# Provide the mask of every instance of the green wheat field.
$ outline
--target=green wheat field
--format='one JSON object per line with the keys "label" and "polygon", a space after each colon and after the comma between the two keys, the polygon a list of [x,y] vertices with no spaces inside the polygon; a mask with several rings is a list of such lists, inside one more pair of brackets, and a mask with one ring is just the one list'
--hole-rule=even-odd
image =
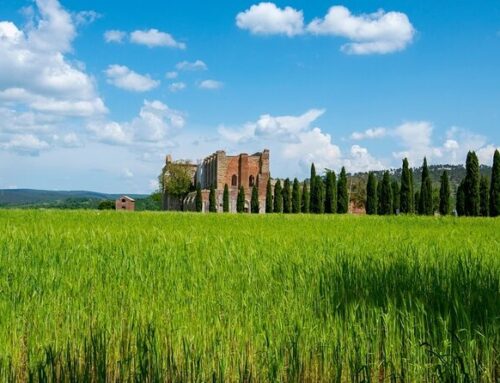
{"label": "green wheat field", "polygon": [[280,215],[228,215],[220,214],[23,211],[0,211],[0,381],[129,382],[490,382],[500,381],[500,220],[455,218]]}

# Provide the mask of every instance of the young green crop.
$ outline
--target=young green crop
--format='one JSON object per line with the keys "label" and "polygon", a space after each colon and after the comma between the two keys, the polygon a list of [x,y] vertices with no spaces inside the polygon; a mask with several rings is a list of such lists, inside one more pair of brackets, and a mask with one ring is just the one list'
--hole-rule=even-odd
{"label": "young green crop", "polygon": [[28,211],[0,211],[0,380],[67,381],[233,381],[436,382],[497,381],[500,377],[500,291],[499,220],[490,219],[467,219],[423,217],[378,217],[287,215],[251,215]]}

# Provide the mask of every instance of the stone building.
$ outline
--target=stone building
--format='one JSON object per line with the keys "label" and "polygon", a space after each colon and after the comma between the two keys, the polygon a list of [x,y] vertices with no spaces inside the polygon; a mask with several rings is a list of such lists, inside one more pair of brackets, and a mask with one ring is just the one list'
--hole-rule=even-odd
{"label": "stone building", "polygon": [[[207,157],[199,164],[186,163],[182,166],[188,166],[192,174],[192,186],[200,184],[202,189],[203,211],[208,211],[209,205],[209,189],[213,185],[215,189],[217,205],[217,211],[223,212],[223,191],[227,183],[229,191],[229,212],[236,212],[236,204],[239,187],[243,186],[245,193],[245,210],[249,210],[253,185],[258,186],[260,207],[261,212],[265,212],[265,200],[267,183],[270,177],[269,158],[269,149],[250,155],[243,153],[232,156],[227,155],[224,151],[220,150]],[[195,202],[196,192],[190,192],[183,202],[170,197],[168,193],[164,193],[164,210],[180,210],[182,204],[186,211],[195,211]],[[173,161],[168,155],[164,171],[168,171],[168,164]]]}

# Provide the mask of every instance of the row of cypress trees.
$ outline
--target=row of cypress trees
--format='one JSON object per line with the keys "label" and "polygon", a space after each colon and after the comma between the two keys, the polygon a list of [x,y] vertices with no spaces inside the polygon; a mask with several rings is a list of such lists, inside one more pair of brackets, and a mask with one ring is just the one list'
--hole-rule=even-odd
{"label": "row of cypress trees", "polygon": [[293,179],[293,184],[289,179],[285,179],[282,187],[281,180],[277,180],[273,190],[270,180],[268,181],[266,195],[266,213],[311,213],[320,214],[347,213],[349,201],[347,186],[347,176],[344,166],[341,171],[338,182],[334,171],[327,170],[324,177],[317,175],[314,163],[311,166],[311,172],[309,184],[305,181],[301,185],[297,178]]}
{"label": "row of cypress trees", "polygon": [[[384,172],[382,180],[378,182],[373,172],[369,172],[366,190],[366,214],[372,214],[386,215],[398,213],[409,214],[414,213],[422,215],[433,215],[435,211],[435,204],[433,200],[433,189],[426,158],[424,158],[422,169],[422,176],[420,190],[414,190],[413,173],[406,158],[404,158],[402,168],[401,185],[395,180],[391,180],[389,171]],[[500,215],[500,154],[497,149],[494,154],[491,181],[485,176],[481,177],[479,163],[476,153],[472,151],[468,153],[466,163],[466,175],[458,187],[456,198],[456,213],[461,216],[491,216],[495,217]],[[439,201],[437,209],[441,215],[447,215],[452,211],[450,202],[451,194],[448,173],[445,169],[440,178]]]}

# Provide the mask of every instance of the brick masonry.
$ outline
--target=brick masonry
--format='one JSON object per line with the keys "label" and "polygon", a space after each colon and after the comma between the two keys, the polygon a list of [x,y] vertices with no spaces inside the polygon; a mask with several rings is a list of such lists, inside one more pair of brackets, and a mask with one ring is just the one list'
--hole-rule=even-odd
{"label": "brick masonry", "polygon": [[[203,206],[203,211],[208,211],[208,191],[213,184],[215,186],[218,211],[222,211],[222,203],[224,186],[228,184],[230,195],[230,212],[236,212],[236,204],[237,196],[240,186],[243,186],[245,191],[245,205],[246,209],[250,209],[251,194],[253,185],[258,186],[259,194],[260,209],[263,213],[265,209],[265,199],[267,183],[270,177],[270,169],[269,164],[270,154],[269,150],[264,150],[260,152],[250,155],[243,153],[233,156],[226,155],[225,151],[220,150],[205,158],[199,165],[191,164],[187,165],[197,169],[193,173],[193,185],[200,183],[202,188]],[[174,201],[166,195],[164,197],[164,206],[165,210],[180,210],[180,201]],[[186,198],[184,202],[184,210],[195,210],[195,193],[190,193]],[[168,168],[169,161],[172,162],[172,158],[167,155],[166,168]]]}

